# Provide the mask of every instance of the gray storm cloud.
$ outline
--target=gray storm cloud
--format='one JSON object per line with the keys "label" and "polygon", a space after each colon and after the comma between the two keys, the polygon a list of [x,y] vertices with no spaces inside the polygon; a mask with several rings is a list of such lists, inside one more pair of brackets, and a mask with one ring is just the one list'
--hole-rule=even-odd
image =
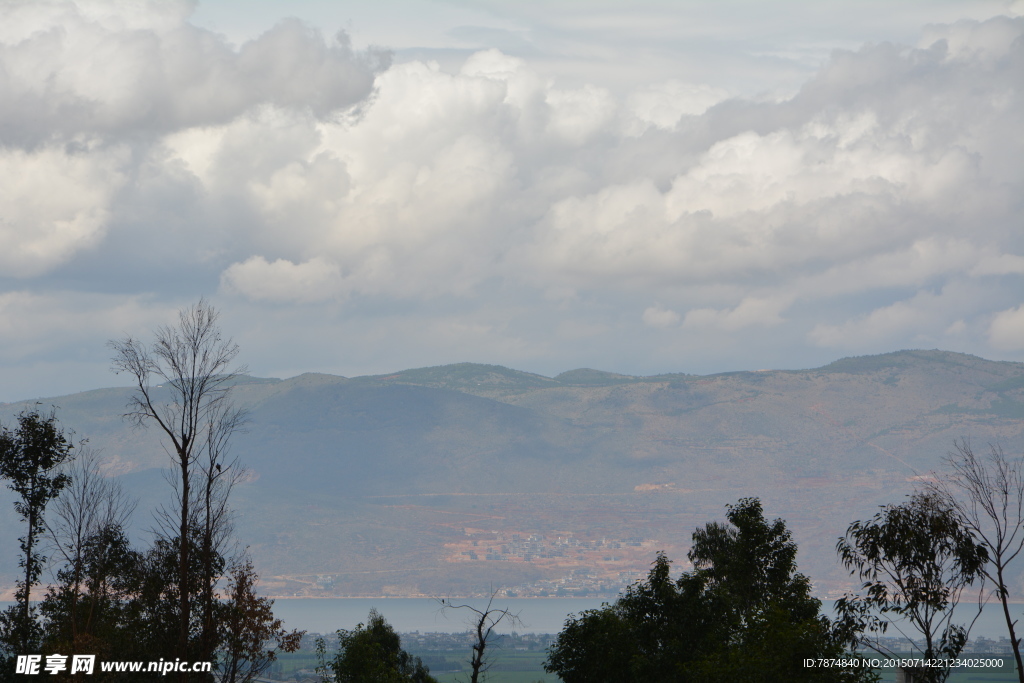
{"label": "gray storm cloud", "polygon": [[[241,46],[189,23],[189,5],[156,3],[136,7],[56,2],[0,5],[0,243],[1,305],[12,311],[38,306],[34,317],[59,317],[72,309],[133,310],[143,299],[164,304],[192,296],[200,281],[242,320],[272,319],[344,336],[356,354],[391,354],[395,366],[427,361],[477,359],[508,363],[569,363],[582,338],[606,348],[597,363],[640,353],[667,369],[683,348],[698,356],[730,339],[741,349],[746,339],[781,349],[831,349],[858,353],[925,344],[1015,357],[1024,351],[1021,92],[1024,75],[1024,19],[1007,17],[929,26],[918,45],[869,44],[855,51],[838,51],[792,98],[767,101],[733,96],[713,83],[641,82],[623,96],[596,83],[567,87],[540,75],[528,61],[488,49],[472,55],[454,73],[417,59],[391,65],[386,51],[353,49],[344,33],[330,39],[297,20],[286,20]],[[6,363],[27,363],[26,330],[0,329]],[[259,345],[268,358],[287,341],[271,329]],[[355,319],[372,332],[349,332]]]}

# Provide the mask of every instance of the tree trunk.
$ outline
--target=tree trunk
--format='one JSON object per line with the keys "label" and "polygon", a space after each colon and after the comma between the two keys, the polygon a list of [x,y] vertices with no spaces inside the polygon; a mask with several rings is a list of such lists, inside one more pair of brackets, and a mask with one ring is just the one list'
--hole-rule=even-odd
{"label": "tree trunk", "polygon": [[[37,522],[34,506],[29,508],[29,525],[26,543],[25,576],[22,633],[22,652],[29,652],[31,648],[28,640],[30,632],[29,626],[30,622],[30,595],[32,570],[34,562],[33,555],[33,539]],[[34,492],[36,487],[35,478],[33,477],[30,491]]]}
{"label": "tree trunk", "polygon": [[[178,656],[184,661],[189,658],[188,641],[190,621],[189,568],[190,555],[189,526],[189,498],[190,494],[189,479],[188,454],[186,450],[187,442],[183,440],[182,448],[179,453],[180,467],[182,475],[181,508],[181,514],[179,534],[179,617]],[[188,672],[181,672],[179,679],[182,683],[188,683],[189,676]]]}
{"label": "tree trunk", "polygon": [[1014,622],[1009,610],[1008,603],[1008,595],[1006,590],[1002,588],[1005,584],[1001,565],[997,570],[998,585],[1000,586],[999,593],[1000,600],[1008,630],[1015,660],[1018,679],[1020,683],[1024,683],[1024,665],[1021,657],[1019,643],[1015,633]]}

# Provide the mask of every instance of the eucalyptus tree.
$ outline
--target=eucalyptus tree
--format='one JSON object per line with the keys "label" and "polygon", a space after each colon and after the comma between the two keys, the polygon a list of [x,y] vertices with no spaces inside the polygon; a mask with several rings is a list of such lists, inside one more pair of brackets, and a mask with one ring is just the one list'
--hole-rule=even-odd
{"label": "eucalyptus tree", "polygon": [[327,659],[326,642],[323,638],[317,638],[317,655],[320,663],[317,669],[322,681],[332,680],[336,683],[438,683],[421,660],[402,649],[400,637],[391,626],[375,609],[371,609],[366,624],[359,624],[354,630],[338,630],[339,649],[331,659]]}
{"label": "eucalyptus tree", "polygon": [[877,680],[872,671],[854,665],[825,668],[805,667],[805,659],[853,659],[845,653],[852,632],[835,628],[820,612],[821,603],[810,594],[810,580],[796,569],[797,547],[783,520],[766,521],[759,499],[747,497],[728,507],[728,523],[712,522],[695,531],[689,557],[694,567],[672,580],[668,558],[659,553],[646,579],[630,587],[613,604],[570,617],[549,652],[545,668],[566,683],[689,683],[802,681],[820,683]]}
{"label": "eucalyptus tree", "polygon": [[[854,521],[837,544],[837,552],[843,565],[863,583],[860,594],[843,596],[836,604],[842,622],[862,626],[861,643],[877,651],[890,654],[877,638],[891,626],[909,636],[901,622],[908,624],[924,641],[923,659],[956,659],[967,643],[970,626],[953,623],[954,611],[966,589],[984,577],[984,567],[989,558],[986,548],[976,540],[946,498],[932,492],[916,493],[904,504],[886,506],[868,521]],[[952,670],[940,667],[919,667],[911,670],[916,681],[943,682]]]}
{"label": "eucalyptus tree", "polygon": [[16,604],[0,615],[0,640],[7,651],[16,649],[21,653],[34,652],[42,632],[37,622],[31,600],[32,589],[39,581],[45,559],[39,550],[39,543],[45,531],[44,512],[47,506],[70,482],[69,476],[61,471],[61,465],[70,459],[73,446],[59,425],[54,410],[44,416],[37,409],[20,413],[16,431],[3,427],[0,431],[0,477],[7,480],[7,486],[20,497],[14,504],[16,512],[27,527],[25,535],[19,538],[20,557],[19,566],[24,572],[17,582],[15,597]]}

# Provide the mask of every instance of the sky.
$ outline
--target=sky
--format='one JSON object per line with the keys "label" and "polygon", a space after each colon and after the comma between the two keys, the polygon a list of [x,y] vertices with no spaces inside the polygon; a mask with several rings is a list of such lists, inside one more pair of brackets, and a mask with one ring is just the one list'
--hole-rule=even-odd
{"label": "sky", "polygon": [[389,0],[367,3],[303,0],[73,2],[0,0],[0,402],[50,396],[124,383],[111,373],[108,340],[129,335],[144,339],[201,296],[213,302],[253,376],[287,377],[311,371],[353,376],[465,361],[498,364],[550,376],[582,366],[635,375],[816,367],[841,357],[934,347],[1001,360],[1024,361],[1024,1],[948,0],[606,1]]}

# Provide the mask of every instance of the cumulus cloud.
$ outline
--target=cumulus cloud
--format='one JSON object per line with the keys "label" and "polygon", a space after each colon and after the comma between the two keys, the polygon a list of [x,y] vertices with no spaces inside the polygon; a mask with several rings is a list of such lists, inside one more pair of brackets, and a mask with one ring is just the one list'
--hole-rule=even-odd
{"label": "cumulus cloud", "polygon": [[784,322],[781,314],[792,302],[784,298],[772,298],[746,297],[734,308],[726,310],[718,310],[709,308],[695,309],[688,312],[683,322],[684,326],[688,328],[733,331],[752,326],[774,326]]}
{"label": "cumulus cloud", "polygon": [[1010,254],[1000,253],[994,245],[980,246],[967,239],[927,236],[905,247],[851,260],[789,282],[787,287],[793,295],[805,299],[815,300],[874,290],[915,289],[939,282],[949,277],[966,274],[971,277],[993,275],[1022,274],[1023,258]]}
{"label": "cumulus cloud", "polygon": [[176,312],[174,308],[142,297],[59,291],[42,294],[21,289],[0,293],[0,359],[11,362],[22,362],[35,356],[48,355],[63,348],[68,338],[89,339],[91,343],[88,354],[106,360],[107,350],[104,342],[110,337],[134,333],[165,322]]}
{"label": "cumulus cloud", "polygon": [[582,88],[570,90],[549,89],[544,100],[549,108],[549,114],[547,130],[556,136],[574,144],[582,144],[599,131],[614,117],[617,106],[610,93],[606,90],[589,85]]}
{"label": "cumulus cloud", "polygon": [[680,320],[680,315],[673,310],[664,308],[659,305],[646,308],[642,315],[642,320],[646,325],[657,328],[667,328],[676,325]]}
{"label": "cumulus cloud", "polygon": [[[480,360],[571,358],[588,336],[611,358],[638,358],[671,370],[683,349],[770,348],[779,356],[827,348],[863,352],[951,340],[976,353],[1020,353],[1013,339],[1024,261],[1020,222],[1024,143],[1019,133],[1024,60],[1024,17],[1006,17],[930,26],[917,46],[876,43],[839,51],[791,97],[754,99],[737,96],[721,85],[659,75],[624,92],[596,82],[558,81],[523,58],[483,49],[453,67],[418,58],[391,65],[383,52],[354,50],[343,33],[332,39],[296,20],[284,21],[239,47],[189,22],[189,4],[160,3],[119,6],[55,1],[0,6],[0,183],[15,190],[0,194],[0,275],[18,279],[13,289],[61,289],[71,280],[128,297],[159,291],[174,301],[219,287],[229,308],[280,317],[290,308],[332,318],[338,326],[416,310],[419,327],[436,314],[439,326],[508,356]],[[368,355],[383,347],[367,332]]]}
{"label": "cumulus cloud", "polygon": [[967,21],[960,21],[950,24],[931,24],[924,28],[918,47],[928,49],[941,44],[947,61],[972,62],[984,62],[993,63],[1002,59],[1013,50],[1013,43],[1020,38],[1020,29],[1013,20],[1006,18],[996,18],[985,22]]}
{"label": "cumulus cloud", "polygon": [[259,104],[306,108],[320,116],[356,103],[370,92],[374,73],[387,65],[389,56],[382,52],[356,53],[343,32],[328,42],[319,32],[294,19],[282,21],[267,32],[236,49],[222,37],[188,23],[190,2],[90,3],[47,0],[30,3],[0,4],[0,55],[0,133],[6,144],[32,145],[54,137],[71,137],[87,133],[121,136],[132,132],[166,132],[183,128],[222,123]]}
{"label": "cumulus cloud", "polygon": [[270,263],[261,257],[253,257],[243,262],[232,265],[222,274],[222,283],[229,290],[240,293],[255,301],[286,302],[294,301],[306,303],[334,299],[342,293],[342,278],[338,267],[319,258],[314,258],[304,263],[296,264],[282,258]]}
{"label": "cumulus cloud", "polygon": [[909,297],[885,306],[878,307],[865,314],[852,317],[839,324],[817,323],[807,336],[812,343],[825,347],[844,349],[883,349],[902,340],[908,340],[916,347],[941,345],[948,337],[962,334],[968,326],[964,318],[971,318],[971,325],[981,328],[983,324],[974,309],[985,290],[977,284],[966,280],[953,280],[938,291],[924,289]]}
{"label": "cumulus cloud", "polygon": [[[375,74],[387,66],[388,54],[378,51],[355,52],[343,32],[328,42],[318,31],[296,20],[286,20],[236,49],[220,36],[188,23],[191,2],[103,3],[55,1],[0,4],[0,182],[6,190],[0,196],[0,267],[3,275],[25,278],[45,274],[103,242],[113,225],[138,219],[138,204],[153,201],[143,194],[155,186],[184,188],[191,180],[178,171],[184,166],[205,186],[193,196],[219,192],[216,174],[237,177],[252,187],[252,210],[268,214],[302,208],[337,188],[330,159],[308,162],[311,178],[300,179],[307,188],[296,189],[287,165],[305,148],[296,137],[318,135],[307,126],[282,142],[290,150],[276,157],[263,140],[245,136],[245,121],[273,117],[305,120],[333,116],[370,96]],[[166,218],[154,224],[136,226],[139,231],[164,229]],[[207,217],[212,223],[226,220],[223,211]],[[161,237],[134,239],[144,245]],[[272,192],[261,191],[260,182],[270,184]],[[211,169],[208,162],[215,156],[220,166]],[[178,208],[199,212],[202,206]]]}
{"label": "cumulus cloud", "polygon": [[989,335],[992,343],[997,349],[1018,351],[1024,349],[1024,305],[998,312],[994,318],[989,328]]}
{"label": "cumulus cloud", "polygon": [[109,203],[125,181],[126,148],[95,150],[48,146],[30,153],[17,149],[0,149],[0,209],[0,273],[21,278],[39,275],[70,259],[81,250],[96,246],[103,238],[110,215]]}
{"label": "cumulus cloud", "polygon": [[919,295],[908,301],[899,301],[893,304],[876,309],[869,314],[839,325],[817,324],[809,335],[813,342],[822,346],[848,349],[857,348],[882,342],[889,342],[910,331],[916,331],[932,322],[934,312],[927,304],[934,298],[929,295]]}
{"label": "cumulus cloud", "polygon": [[683,116],[697,116],[703,114],[712,106],[728,98],[728,91],[705,84],[684,83],[676,80],[670,80],[663,83],[642,86],[634,91],[627,99],[626,105],[639,124],[633,129],[634,134],[642,133],[650,125],[669,130],[673,129]]}
{"label": "cumulus cloud", "polygon": [[[785,289],[770,296],[791,300],[822,295],[820,290],[791,291],[830,279],[833,293],[863,291],[897,283],[921,285],[931,274],[1013,268],[1019,255],[1003,253],[998,233],[975,230],[978,219],[1004,221],[1013,201],[1014,180],[989,152],[1004,143],[1008,102],[1017,97],[1010,62],[990,59],[999,49],[1006,57],[1018,49],[1006,40],[983,54],[949,48],[939,40],[922,48],[895,48],[883,44],[840,54],[792,100],[779,103],[743,103],[710,86],[643,86],[622,104],[601,88],[560,89],[536,75],[526,61],[491,50],[475,54],[455,74],[415,61],[394,66],[377,79],[376,94],[356,120],[337,122],[267,113],[176,139],[175,152],[200,174],[224,168],[210,183],[226,193],[247,198],[259,219],[244,235],[268,263],[282,257],[297,263],[322,254],[340,267],[355,290],[401,296],[465,295],[490,276],[518,280],[525,274],[538,286],[601,290],[696,286],[712,282],[778,284]],[[745,310],[740,297],[725,307],[691,306],[690,324],[710,320],[708,311]],[[891,93],[918,89],[922,70],[932,79],[926,97],[891,102]],[[961,95],[968,80],[975,91],[982,81],[987,91],[967,102]],[[999,31],[1020,30],[1020,21],[997,19]],[[657,174],[635,162],[645,157],[656,161]],[[777,310],[758,324],[779,321]],[[962,31],[987,31],[975,22]]]}

